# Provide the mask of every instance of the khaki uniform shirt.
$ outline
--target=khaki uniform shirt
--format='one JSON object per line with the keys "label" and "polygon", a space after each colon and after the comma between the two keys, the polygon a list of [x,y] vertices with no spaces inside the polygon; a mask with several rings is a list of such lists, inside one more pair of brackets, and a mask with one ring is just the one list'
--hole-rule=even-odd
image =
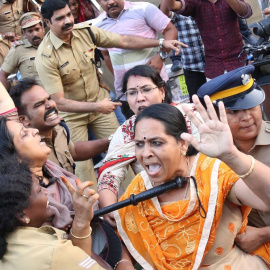
{"label": "khaki uniform shirt", "polygon": [[27,39],[24,39],[24,40],[16,42],[11,48],[8,53],[1,68],[5,72],[10,74],[15,72],[18,68],[23,78],[32,77],[33,77],[41,84],[35,65],[35,61],[37,50],[37,48],[32,45]]}
{"label": "khaki uniform shirt", "polygon": [[22,227],[9,235],[6,239],[8,244],[7,247],[7,251],[2,260],[0,260],[0,270],[13,270],[17,269],[24,270],[61,270],[59,269],[68,270],[82,270],[84,269],[99,270],[103,269],[88,255],[81,249],[79,247],[73,246],[71,241],[67,239],[67,234],[63,231],[54,228],[49,226],[45,226],[40,228]]}
{"label": "khaki uniform shirt", "polygon": [[13,32],[18,35],[21,35],[21,29],[18,23],[19,19],[23,14],[23,0],[17,0],[12,4],[9,3],[5,0],[0,0],[0,33],[4,34],[8,32]]}
{"label": "khaki uniform shirt", "polygon": [[[94,102],[98,100],[100,95],[104,96],[104,89],[100,87],[96,72],[96,67],[91,61],[94,57],[94,50],[90,50],[94,45],[87,29],[90,26],[86,23],[81,23],[74,26],[73,35],[70,44],[64,42],[56,36],[50,31],[45,36],[42,42],[39,46],[36,59],[36,67],[41,80],[46,90],[50,94],[55,94],[64,90],[65,98],[78,101],[87,101]],[[91,28],[96,40],[96,45],[100,47],[118,47],[120,36],[117,34],[111,33],[95,27],[91,26]],[[66,121],[83,117],[83,114],[71,113],[61,113],[61,116],[65,118]]]}
{"label": "khaki uniform shirt", "polygon": [[[254,145],[252,148],[248,153],[250,155],[261,162],[270,167],[270,122],[268,122],[262,121],[262,123],[260,131],[257,137]],[[249,216],[249,225],[257,227],[261,227],[270,226],[270,212],[265,212],[253,209],[250,215]],[[270,175],[269,177],[269,182],[270,180]]]}
{"label": "khaki uniform shirt", "polygon": [[62,126],[58,125],[54,128],[53,133],[53,139],[51,140],[41,135],[41,140],[46,143],[46,144],[51,150],[51,152],[48,158],[51,161],[55,163],[66,170],[72,173],[74,173],[74,169],[73,167],[74,161],[70,153],[74,150],[74,145],[72,141],[67,142],[67,134],[65,130]]}

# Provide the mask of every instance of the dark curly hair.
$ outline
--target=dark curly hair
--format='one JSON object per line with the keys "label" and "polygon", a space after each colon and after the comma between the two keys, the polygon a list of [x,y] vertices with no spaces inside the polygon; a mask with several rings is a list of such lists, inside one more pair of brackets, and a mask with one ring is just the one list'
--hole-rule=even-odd
{"label": "dark curly hair", "polygon": [[126,72],[123,78],[122,91],[124,94],[127,90],[127,86],[128,80],[131,76],[138,76],[145,77],[151,79],[154,84],[160,88],[160,87],[164,87],[165,93],[165,98],[164,102],[170,104],[172,101],[172,96],[171,91],[168,85],[161,77],[158,71],[154,68],[150,66],[146,65],[139,65],[132,68]]}
{"label": "dark curly hair", "polygon": [[6,253],[7,247],[7,243],[5,239],[9,233],[15,231],[18,227],[23,225],[21,221],[17,217],[23,216],[23,210],[29,206],[30,202],[29,198],[31,193],[32,187],[32,174],[27,164],[25,163],[19,163],[15,157],[11,156],[10,158],[0,162],[0,229],[0,261]]}

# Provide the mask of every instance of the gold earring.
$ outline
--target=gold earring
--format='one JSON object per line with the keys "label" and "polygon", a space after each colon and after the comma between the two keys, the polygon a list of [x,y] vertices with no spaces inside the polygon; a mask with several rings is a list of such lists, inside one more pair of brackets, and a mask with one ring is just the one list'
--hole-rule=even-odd
{"label": "gold earring", "polygon": [[182,150],[181,151],[181,155],[186,156],[186,151]]}
{"label": "gold earring", "polygon": [[26,225],[27,224],[31,223],[30,222],[30,218],[26,217],[25,218]]}

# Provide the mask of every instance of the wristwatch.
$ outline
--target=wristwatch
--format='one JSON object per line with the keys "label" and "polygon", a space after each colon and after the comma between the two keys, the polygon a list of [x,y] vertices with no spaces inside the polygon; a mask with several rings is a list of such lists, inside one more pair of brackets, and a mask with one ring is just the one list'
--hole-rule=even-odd
{"label": "wristwatch", "polygon": [[160,38],[159,41],[159,48],[162,49],[163,47],[164,38]]}
{"label": "wristwatch", "polygon": [[164,51],[160,51],[159,54],[162,60],[166,60],[168,56],[168,53]]}

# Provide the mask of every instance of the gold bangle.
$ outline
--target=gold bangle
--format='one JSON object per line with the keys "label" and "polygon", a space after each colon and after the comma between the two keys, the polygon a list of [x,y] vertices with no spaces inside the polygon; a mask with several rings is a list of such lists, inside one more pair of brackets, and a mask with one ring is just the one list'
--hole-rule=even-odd
{"label": "gold bangle", "polygon": [[253,156],[249,155],[249,156],[251,159],[251,166],[247,173],[243,175],[238,175],[239,178],[244,179],[248,177],[253,171],[255,163],[255,158],[254,160]]}
{"label": "gold bangle", "polygon": [[122,259],[116,263],[113,269],[114,270],[116,270],[118,266],[121,262],[127,262],[131,263],[132,262],[126,259]]}
{"label": "gold bangle", "polygon": [[90,235],[91,237],[92,230],[91,226],[89,226],[90,230],[90,233],[88,235],[81,237],[77,236],[72,233],[72,228],[70,229],[70,233],[72,236],[73,237],[77,239],[85,239],[89,237]]}

